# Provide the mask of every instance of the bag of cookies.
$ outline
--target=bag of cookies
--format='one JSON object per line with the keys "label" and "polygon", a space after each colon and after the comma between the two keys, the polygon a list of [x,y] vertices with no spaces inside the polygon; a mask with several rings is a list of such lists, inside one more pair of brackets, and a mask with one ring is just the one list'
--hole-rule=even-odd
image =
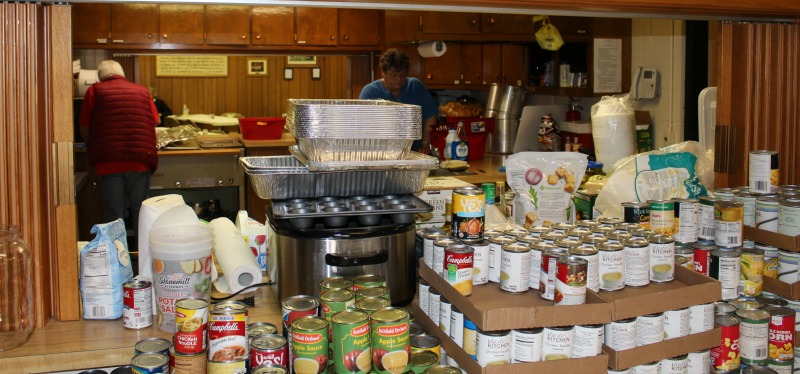
{"label": "bag of cookies", "polygon": [[513,216],[514,222],[526,228],[563,222],[572,222],[574,218],[574,209],[572,195],[578,189],[586,169],[588,161],[586,155],[575,152],[521,152],[509,156],[505,163],[507,183],[514,191],[516,195],[513,208]]}

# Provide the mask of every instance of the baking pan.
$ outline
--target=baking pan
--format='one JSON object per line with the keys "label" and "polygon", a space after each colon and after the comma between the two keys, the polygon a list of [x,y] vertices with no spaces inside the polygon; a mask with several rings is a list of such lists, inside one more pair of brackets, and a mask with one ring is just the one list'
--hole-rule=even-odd
{"label": "baking pan", "polygon": [[313,161],[306,157],[297,145],[289,147],[290,153],[295,156],[301,164],[305,165],[309,171],[337,171],[360,170],[389,170],[394,169],[417,170],[433,170],[438,168],[439,164],[438,159],[434,157],[415,152],[409,152],[407,157],[402,159],[394,160],[358,161]]}

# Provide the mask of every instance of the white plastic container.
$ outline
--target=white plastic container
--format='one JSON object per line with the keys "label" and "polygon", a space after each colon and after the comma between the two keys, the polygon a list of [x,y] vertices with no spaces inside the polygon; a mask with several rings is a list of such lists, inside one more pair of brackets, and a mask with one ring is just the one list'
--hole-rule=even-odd
{"label": "white plastic container", "polygon": [[155,291],[157,310],[156,325],[163,331],[174,333],[176,329],[175,318],[175,303],[178,299],[191,297],[209,300],[214,263],[212,259],[213,231],[210,227],[196,225],[178,225],[157,227],[150,230],[149,246],[152,256],[153,284]]}
{"label": "white plastic container", "polygon": [[625,157],[635,154],[635,141],[636,131],[634,111],[630,103],[627,95],[620,97],[605,96],[596,104],[592,106],[591,113],[592,132],[597,161],[602,162],[604,166],[602,171],[609,173],[616,162]]}

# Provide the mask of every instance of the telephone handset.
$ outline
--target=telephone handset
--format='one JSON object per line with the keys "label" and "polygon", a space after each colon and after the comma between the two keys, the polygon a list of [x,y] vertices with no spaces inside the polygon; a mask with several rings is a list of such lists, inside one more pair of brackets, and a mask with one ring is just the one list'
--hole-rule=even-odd
{"label": "telephone handset", "polygon": [[655,98],[657,94],[658,72],[656,68],[645,68],[639,67],[636,76],[634,84],[634,93],[633,98],[637,100],[642,99],[651,99]]}

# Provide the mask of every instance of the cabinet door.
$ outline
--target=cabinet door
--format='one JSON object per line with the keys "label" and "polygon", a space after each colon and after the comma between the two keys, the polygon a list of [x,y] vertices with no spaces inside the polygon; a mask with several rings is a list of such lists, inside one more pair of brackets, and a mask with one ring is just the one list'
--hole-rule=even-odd
{"label": "cabinet door", "polygon": [[461,80],[461,45],[457,44],[449,44],[446,52],[442,57],[427,58],[423,58],[424,76],[423,82],[428,86],[445,85],[451,85],[460,84]]}
{"label": "cabinet door", "polygon": [[515,86],[522,86],[526,84],[524,68],[525,64],[525,47],[520,45],[503,44],[501,49],[502,71],[502,83]]}
{"label": "cabinet door", "polygon": [[[559,31],[559,32],[565,40],[587,40],[593,36],[593,23],[592,18],[582,17],[573,17],[551,16],[550,21]],[[542,23],[536,23],[536,31],[542,26]]]}
{"label": "cabinet door", "polygon": [[111,43],[146,44],[157,43],[158,25],[158,9],[156,4],[124,3],[111,4]]}
{"label": "cabinet door", "polygon": [[107,43],[111,29],[110,12],[110,4],[77,3],[72,5],[71,13],[72,17],[72,36],[74,44],[102,44]]}
{"label": "cabinet door", "polygon": [[501,83],[502,75],[502,48],[500,44],[486,44],[482,46],[482,85],[490,85],[494,83]]}
{"label": "cabinet door", "polygon": [[380,21],[380,10],[356,9],[338,9],[338,33],[339,39],[338,44],[348,46],[378,46],[380,43],[380,35],[379,31]]}
{"label": "cabinet door", "polygon": [[203,5],[181,5],[165,4],[159,6],[159,14],[160,42],[168,44],[203,44],[204,40],[204,20],[205,14]]}
{"label": "cabinet door", "polygon": [[533,22],[533,15],[495,14],[481,14],[481,32],[487,34],[525,34],[533,36],[536,30],[536,28]]}
{"label": "cabinet door", "polygon": [[479,44],[466,44],[461,46],[461,66],[462,84],[471,86],[476,85],[482,85],[482,46]]}
{"label": "cabinet door", "polygon": [[415,33],[420,30],[420,13],[415,11],[389,10],[384,10],[384,43],[388,45],[406,43],[417,41]]}
{"label": "cabinet door", "polygon": [[422,13],[422,32],[427,33],[468,34],[477,34],[480,30],[480,15],[475,13],[438,12],[426,11]]}
{"label": "cabinet door", "polygon": [[250,8],[247,6],[225,5],[206,5],[206,28],[207,32],[206,41],[207,44],[238,45],[245,45],[249,43],[250,35]]}
{"label": "cabinet door", "polygon": [[337,9],[333,8],[298,8],[295,9],[296,23],[296,43],[300,45],[336,46],[337,42]]}
{"label": "cabinet door", "polygon": [[251,43],[255,45],[294,45],[294,7],[257,6],[252,8],[252,28]]}

